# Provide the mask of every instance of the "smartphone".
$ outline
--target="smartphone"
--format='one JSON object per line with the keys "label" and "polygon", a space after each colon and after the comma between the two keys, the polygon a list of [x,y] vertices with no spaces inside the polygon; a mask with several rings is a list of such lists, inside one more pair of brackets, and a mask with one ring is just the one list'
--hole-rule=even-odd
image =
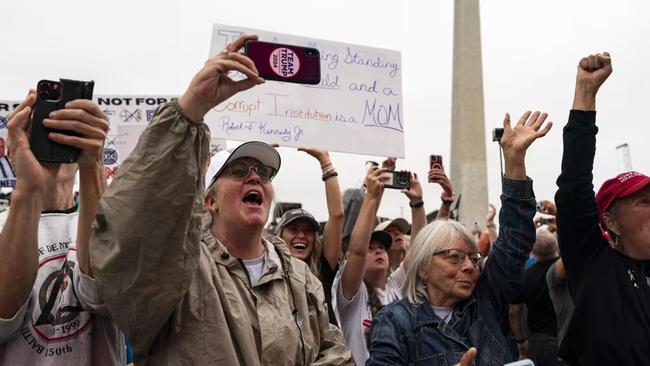
{"label": "smartphone", "polygon": [[75,163],[78,159],[80,152],[78,148],[56,143],[50,140],[48,136],[49,132],[57,132],[70,135],[77,135],[69,131],[56,130],[48,128],[42,125],[43,119],[47,118],[51,112],[65,108],[65,104],[70,101],[78,99],[92,99],[94,85],[94,81],[80,81],[65,79],[60,79],[60,81],[42,80],[37,83],[36,98],[31,120],[30,149],[38,160],[42,162],[57,163]]}
{"label": "smartphone", "polygon": [[444,171],[442,156],[440,155],[430,155],[430,160],[429,164],[430,170],[436,168],[434,169],[439,169]]}
{"label": "smartphone", "polygon": [[302,84],[319,84],[321,79],[320,62],[320,52],[314,48],[258,41],[249,41],[245,43],[245,53],[254,63],[261,77],[267,80],[271,80]]}
{"label": "smartphone", "polygon": [[410,190],[410,183],[411,173],[408,171],[389,171],[382,174],[381,178],[385,188],[396,189],[403,189]]}

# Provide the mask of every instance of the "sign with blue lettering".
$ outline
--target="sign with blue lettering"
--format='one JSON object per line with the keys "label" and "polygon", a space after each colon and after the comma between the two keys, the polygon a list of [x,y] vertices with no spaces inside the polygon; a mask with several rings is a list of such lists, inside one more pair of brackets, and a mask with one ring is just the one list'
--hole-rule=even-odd
{"label": "sign with blue lettering", "polygon": [[[277,33],[247,28],[217,24],[213,26],[210,55],[215,55],[241,34],[257,34],[262,41],[318,48],[321,58],[321,82],[317,85],[308,85],[271,81],[235,95],[209,112],[205,119],[213,135],[224,139],[244,141],[257,140],[288,146],[314,146],[334,151],[382,156],[404,157],[404,128],[401,76],[401,55],[399,51],[381,49]],[[232,73],[231,78],[244,78],[242,74]]]}

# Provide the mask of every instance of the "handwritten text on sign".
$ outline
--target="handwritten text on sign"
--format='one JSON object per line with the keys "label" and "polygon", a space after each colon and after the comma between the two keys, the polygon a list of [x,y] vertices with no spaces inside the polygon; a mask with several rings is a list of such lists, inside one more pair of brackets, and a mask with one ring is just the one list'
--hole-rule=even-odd
{"label": "handwritten text on sign", "polygon": [[210,53],[214,55],[239,36],[248,33],[257,34],[261,41],[299,45],[318,49],[321,56],[321,82],[317,85],[307,85],[270,81],[238,94],[214,108],[205,118],[213,135],[226,139],[243,141],[258,140],[289,146],[315,146],[335,151],[374,155],[404,157],[404,128],[401,82],[401,59],[400,52],[275,33],[233,26],[214,25]]}

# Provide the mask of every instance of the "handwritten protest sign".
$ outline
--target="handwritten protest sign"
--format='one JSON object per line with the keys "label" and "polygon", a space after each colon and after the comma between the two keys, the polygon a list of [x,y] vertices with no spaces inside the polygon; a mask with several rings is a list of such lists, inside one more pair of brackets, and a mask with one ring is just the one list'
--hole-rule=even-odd
{"label": "handwritten protest sign", "polygon": [[[401,82],[401,52],[276,33],[247,28],[216,24],[213,28],[210,54],[215,55],[238,36],[247,33],[257,34],[262,41],[289,44],[317,48],[321,55],[321,82],[317,85],[304,85],[271,81],[236,95],[210,111],[205,119],[214,135],[226,139],[245,141],[257,140],[289,146],[315,146],[335,151],[372,155],[404,157],[404,128]],[[230,74],[234,79],[242,76],[236,74]]]}

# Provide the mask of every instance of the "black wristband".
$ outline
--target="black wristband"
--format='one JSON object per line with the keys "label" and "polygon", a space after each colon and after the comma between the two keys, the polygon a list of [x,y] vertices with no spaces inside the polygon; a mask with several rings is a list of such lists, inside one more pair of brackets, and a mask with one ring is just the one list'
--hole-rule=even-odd
{"label": "black wristband", "polygon": [[326,181],[328,179],[339,175],[338,174],[336,171],[330,171],[322,176],[322,181]]}
{"label": "black wristband", "polygon": [[409,203],[409,206],[412,208],[419,208],[423,207],[424,203],[422,200],[421,201],[414,203]]}

